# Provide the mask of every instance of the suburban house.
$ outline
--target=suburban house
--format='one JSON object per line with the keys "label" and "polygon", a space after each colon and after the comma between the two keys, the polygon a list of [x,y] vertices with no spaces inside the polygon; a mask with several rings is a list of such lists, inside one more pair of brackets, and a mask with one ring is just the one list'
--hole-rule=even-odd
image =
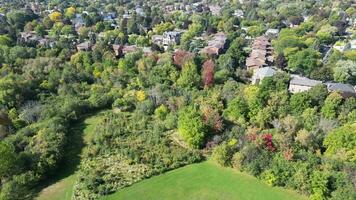
{"label": "suburban house", "polygon": [[291,78],[288,91],[294,94],[295,93],[303,92],[307,91],[313,87],[319,84],[322,84],[322,81],[313,80],[302,76],[296,75],[291,75]]}
{"label": "suburban house", "polygon": [[37,42],[41,39],[43,38],[39,36],[38,36],[36,32],[34,31],[30,31],[28,32],[20,32],[20,40],[24,42]]}
{"label": "suburban house", "polygon": [[47,34],[46,36],[43,36],[45,37],[39,40],[38,41],[38,45],[44,47],[49,47],[53,48],[55,44],[55,43],[52,39],[51,40]]}
{"label": "suburban house", "polygon": [[216,33],[211,40],[208,41],[208,45],[204,48],[201,51],[201,53],[211,56],[216,56],[220,54],[222,50],[226,49],[225,48],[227,37],[225,33],[221,32],[217,33]]}
{"label": "suburban house", "polygon": [[88,41],[81,43],[77,45],[77,50],[80,51],[90,51],[93,45]]}
{"label": "suburban house", "polygon": [[[123,56],[129,53],[136,52],[138,49],[136,45],[114,45],[112,46],[116,56],[119,57],[119,56]],[[147,52],[147,49],[146,50]]]}
{"label": "suburban house", "polygon": [[338,92],[342,95],[343,98],[354,97],[356,97],[356,93],[355,89],[352,85],[339,83],[332,83],[328,82],[330,83],[325,83],[329,92],[337,91]]}
{"label": "suburban house", "polygon": [[252,45],[252,50],[249,56],[246,60],[246,65],[248,70],[254,70],[271,65],[274,61],[274,59],[272,55],[273,51],[273,49],[267,37],[263,36],[260,36],[255,39]]}
{"label": "suburban house", "polygon": [[272,69],[274,68],[268,67],[264,67],[262,68],[256,69],[254,72],[253,76],[251,80],[252,84],[259,84],[263,79],[267,77],[271,77],[276,74],[276,70]]}
{"label": "suburban house", "polygon": [[180,38],[182,34],[182,32],[180,31],[168,31],[163,33],[163,44],[164,46],[177,45],[180,43]]}

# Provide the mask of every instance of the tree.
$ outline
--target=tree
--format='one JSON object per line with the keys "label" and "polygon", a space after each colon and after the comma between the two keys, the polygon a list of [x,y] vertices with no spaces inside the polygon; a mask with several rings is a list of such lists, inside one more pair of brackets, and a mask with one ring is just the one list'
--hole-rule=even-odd
{"label": "tree", "polygon": [[312,192],[311,199],[314,200],[325,200],[329,193],[330,192],[328,187],[330,176],[331,175],[327,172],[326,172],[315,170],[313,174],[312,175],[311,182]]}
{"label": "tree", "polygon": [[0,35],[0,45],[10,46],[12,44],[12,40],[6,35]]}
{"label": "tree", "polygon": [[310,74],[313,70],[317,68],[321,65],[320,58],[320,53],[312,49],[308,48],[300,51],[289,57],[288,63],[288,67],[291,71],[296,72],[298,72],[306,74]]}
{"label": "tree", "polygon": [[32,14],[22,11],[16,10],[7,13],[6,16],[10,25],[14,26],[17,29],[21,31],[26,24],[26,23],[31,21],[36,18],[35,17],[32,12]]}
{"label": "tree", "polygon": [[336,129],[335,129],[328,134],[324,140],[323,144],[326,148],[325,155],[330,157],[333,158],[345,161],[354,162],[356,162],[356,123],[352,124],[348,124]]}
{"label": "tree", "polygon": [[11,144],[1,141],[0,142],[0,180],[1,180],[6,177],[10,177],[11,176],[13,171],[16,167],[16,160],[17,158],[15,153],[15,149]]}
{"label": "tree", "polygon": [[240,96],[236,96],[230,103],[229,101],[227,108],[224,110],[223,115],[225,118],[233,122],[238,123],[244,124],[246,122],[247,118],[246,118],[248,111],[248,106],[245,100],[245,99]]}
{"label": "tree", "polygon": [[177,85],[184,88],[189,88],[198,87],[200,82],[200,76],[198,73],[196,64],[192,61],[189,61],[184,64],[179,78],[177,81]]}
{"label": "tree", "polygon": [[76,8],[72,6],[68,8],[67,9],[65,13],[65,15],[66,17],[72,19],[70,18],[74,18],[76,12]]}
{"label": "tree", "polygon": [[212,156],[211,156],[213,160],[217,163],[222,166],[226,166],[230,165],[232,154],[232,149],[229,144],[223,143],[225,144],[218,145],[215,147],[214,148],[212,152]]}
{"label": "tree", "polygon": [[322,108],[321,107],[321,112],[325,118],[330,119],[335,119],[338,113],[338,109],[342,102],[342,96],[337,92],[332,92],[326,99]]}
{"label": "tree", "polygon": [[317,31],[316,36],[322,43],[329,44],[333,42],[333,35],[336,33],[337,29],[337,28],[332,26],[329,24],[322,26],[318,32]]}
{"label": "tree", "polygon": [[292,95],[290,101],[290,107],[292,111],[293,114],[298,115],[302,113],[305,109],[309,108],[311,104],[311,100],[308,94],[304,92],[300,92],[302,93],[297,93]]}
{"label": "tree", "polygon": [[335,81],[345,83],[356,83],[356,62],[349,60],[341,60],[337,62],[335,67],[333,69],[334,75],[333,73],[334,79]]}
{"label": "tree", "polygon": [[153,30],[156,34],[160,34],[159,35],[164,33],[164,32],[173,30],[175,28],[173,24],[169,22],[164,22],[166,23],[162,23],[155,25],[155,28],[154,26]]}
{"label": "tree", "polygon": [[49,15],[50,20],[53,22],[60,22],[62,19],[62,14],[60,12],[56,11],[55,11],[50,14]]}
{"label": "tree", "polygon": [[206,139],[207,133],[207,129],[202,120],[202,118],[198,110],[191,106],[189,106],[184,108],[179,112],[178,123],[178,131],[179,133],[188,145],[194,148],[201,148],[204,143]]}
{"label": "tree", "polygon": [[204,62],[203,67],[203,72],[202,72],[204,88],[205,86],[206,88],[212,86],[214,83],[214,62],[211,60],[207,60],[209,61]]}

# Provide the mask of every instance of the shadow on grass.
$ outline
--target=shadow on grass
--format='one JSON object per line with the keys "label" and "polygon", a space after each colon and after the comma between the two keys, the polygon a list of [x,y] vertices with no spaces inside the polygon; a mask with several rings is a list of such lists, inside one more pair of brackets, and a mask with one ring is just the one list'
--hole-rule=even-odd
{"label": "shadow on grass", "polygon": [[82,151],[85,146],[84,137],[84,131],[90,124],[86,123],[86,119],[92,117],[101,113],[102,112],[95,112],[82,117],[83,118],[72,124],[70,129],[67,134],[67,142],[64,148],[65,153],[62,161],[58,164],[58,168],[53,171],[47,175],[47,179],[43,181],[34,189],[34,193],[33,198],[36,199],[39,195],[42,190],[70,176],[75,174],[75,173],[79,168],[80,163],[81,159],[81,155]]}

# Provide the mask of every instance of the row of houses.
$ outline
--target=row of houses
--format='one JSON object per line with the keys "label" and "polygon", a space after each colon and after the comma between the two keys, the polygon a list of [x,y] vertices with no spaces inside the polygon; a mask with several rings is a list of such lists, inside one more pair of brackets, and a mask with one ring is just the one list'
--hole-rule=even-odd
{"label": "row of houses", "polygon": [[246,60],[246,66],[248,70],[252,70],[253,71],[263,67],[266,67],[272,65],[274,61],[273,54],[273,48],[269,40],[266,36],[260,36],[255,39],[252,45],[252,50],[249,56]]}
{"label": "row of houses", "polygon": [[[340,93],[343,97],[344,98],[352,97],[356,97],[356,87],[352,86],[353,85],[348,84],[329,82],[323,83],[322,81],[310,79],[309,78],[298,75],[292,74],[291,77],[288,90],[293,94],[307,91],[311,89],[313,87],[320,84],[325,84],[329,92],[333,92],[336,91]],[[252,84],[258,84],[265,78],[274,76],[277,72],[278,71],[271,67],[264,67],[256,70],[255,71],[253,76],[251,80]]]}

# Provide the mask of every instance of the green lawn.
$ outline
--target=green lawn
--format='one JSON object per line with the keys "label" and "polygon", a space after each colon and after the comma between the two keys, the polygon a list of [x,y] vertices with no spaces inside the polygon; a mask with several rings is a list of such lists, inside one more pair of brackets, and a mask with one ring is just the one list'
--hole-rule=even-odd
{"label": "green lawn", "polygon": [[123,189],[109,196],[102,198],[108,200],[179,200],[263,200],[306,200],[307,198],[291,191],[269,186],[255,178],[246,174],[238,172],[232,169],[219,167],[209,161],[204,163],[190,165],[140,182],[129,187]]}
{"label": "green lawn", "polygon": [[49,182],[45,183],[35,200],[70,200],[73,194],[74,184],[76,180],[77,176],[77,172],[80,161],[80,157],[82,149],[88,141],[94,132],[96,126],[102,118],[102,112],[95,115],[90,117],[89,117],[75,125],[71,131],[74,134],[70,136],[69,140],[71,141],[67,147],[67,153],[65,157],[65,161],[60,169],[57,174],[50,178]]}

